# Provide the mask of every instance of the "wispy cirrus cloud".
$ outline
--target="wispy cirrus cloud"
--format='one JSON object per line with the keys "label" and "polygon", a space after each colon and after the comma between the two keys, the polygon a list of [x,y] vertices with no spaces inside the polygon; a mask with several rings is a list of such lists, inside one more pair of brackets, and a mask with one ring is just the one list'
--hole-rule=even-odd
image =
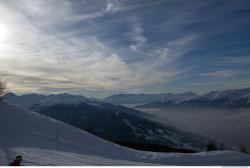
{"label": "wispy cirrus cloud", "polygon": [[[57,0],[52,1],[48,0],[2,0],[0,4],[0,33],[4,34],[0,39],[0,75],[7,81],[10,90],[21,93],[28,92],[39,92],[43,93],[58,92],[68,92],[87,93],[99,91],[103,94],[140,90],[144,93],[148,90],[160,92],[166,88],[174,90],[183,89],[178,85],[173,84],[176,80],[183,84],[193,80],[193,78],[201,78],[204,83],[210,83],[211,79],[224,78],[233,81],[240,80],[246,80],[248,68],[249,58],[248,41],[247,37],[249,25],[247,21],[247,2],[241,1],[236,4],[232,1],[228,2],[220,1],[201,1],[194,3],[190,2],[157,0],[131,1],[107,0],[99,1],[89,0],[79,1]],[[209,88],[215,88],[216,84],[211,85],[205,85]],[[195,91],[198,86],[187,88]]]}
{"label": "wispy cirrus cloud", "polygon": [[[85,35],[84,38],[72,35],[71,32],[61,32],[58,28],[64,20],[74,15],[72,9],[72,5],[67,1],[63,2],[61,7],[47,1],[28,2],[18,1],[17,5],[14,1],[7,3],[3,3],[4,15],[7,21],[1,21],[6,25],[10,27],[9,31],[11,35],[8,38],[8,42],[1,44],[0,63],[1,71],[1,75],[8,83],[10,90],[20,93],[27,92],[44,92],[44,88],[50,88],[50,91],[54,89],[56,90],[60,89],[65,91],[69,91],[76,88],[86,90],[98,89],[107,91],[129,89],[135,87],[147,86],[155,84],[175,75],[180,72],[170,71],[158,71],[155,61],[151,60],[151,62],[145,61],[129,64],[122,60],[112,47],[108,46],[94,35]],[[137,45],[142,45],[146,40],[141,36],[142,28],[134,27],[135,35],[134,39]],[[102,12],[112,12],[114,7],[107,0],[107,6]],[[53,15],[54,10],[60,12],[56,15]],[[94,17],[98,16],[90,14]],[[53,17],[49,17],[51,14]]]}
{"label": "wispy cirrus cloud", "polygon": [[236,57],[229,56],[231,57],[227,57],[219,59],[215,61],[214,60],[214,64],[219,65],[233,65],[250,64],[250,56],[234,56]]}
{"label": "wispy cirrus cloud", "polygon": [[215,71],[201,74],[201,76],[212,77],[222,78],[227,77],[232,77],[238,74],[240,72],[233,70],[218,70],[220,71]]}
{"label": "wispy cirrus cloud", "polygon": [[147,38],[143,35],[144,31],[144,30],[142,26],[139,22],[137,18],[134,24],[132,24],[131,33],[130,31],[129,35],[132,40],[132,45],[131,43],[130,48],[134,51],[138,52],[140,51],[140,47],[144,47],[142,46],[147,42]]}

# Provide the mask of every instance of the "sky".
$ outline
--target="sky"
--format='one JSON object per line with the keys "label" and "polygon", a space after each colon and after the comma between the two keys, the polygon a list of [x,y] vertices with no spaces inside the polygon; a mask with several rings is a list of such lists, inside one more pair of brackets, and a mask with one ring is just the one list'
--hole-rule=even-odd
{"label": "sky", "polygon": [[18,94],[35,93],[47,94],[54,93],[63,93],[80,94],[89,97],[102,97],[118,93],[164,93],[168,92],[177,93],[188,91],[203,93],[213,90],[218,90],[250,87],[250,0],[244,0],[129,0],[15,0],[0,0],[0,78],[7,83],[7,90]]}

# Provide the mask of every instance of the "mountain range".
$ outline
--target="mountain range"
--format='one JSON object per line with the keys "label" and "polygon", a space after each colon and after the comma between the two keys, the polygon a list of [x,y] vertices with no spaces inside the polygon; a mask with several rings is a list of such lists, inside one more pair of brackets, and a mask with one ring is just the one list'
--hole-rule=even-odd
{"label": "mountain range", "polygon": [[227,109],[235,109],[246,108],[250,108],[250,88],[247,88],[243,89],[230,90],[218,91],[214,91],[201,95],[191,96],[185,99],[184,100],[181,96],[177,96],[177,98],[168,97],[164,98],[161,100],[140,105],[136,106],[136,108],[157,108],[161,109],[170,108],[206,108]]}
{"label": "mountain range", "polygon": [[53,119],[33,112],[22,107],[6,103],[7,102],[0,101],[0,135],[1,139],[0,144],[0,166],[6,166],[14,159],[16,155],[22,155],[23,159],[21,165],[26,166],[84,166],[89,165],[94,166],[121,165],[126,166],[131,165],[135,166],[150,165],[218,165],[242,165],[249,165],[250,162],[249,155],[232,151],[221,151],[194,153],[165,153],[147,152],[139,151],[120,146],[104,140],[79,129],[62,122]]}
{"label": "mountain range", "polygon": [[199,96],[197,94],[193,92],[184,92],[186,93],[175,94],[171,93],[157,94],[120,94],[112,95],[103,99],[104,103],[105,102],[116,104],[142,104],[154,102],[165,100],[172,100],[179,101],[188,100]]}
{"label": "mountain range", "polygon": [[146,113],[119,105],[115,105],[108,103],[90,100],[83,96],[66,94],[50,95],[38,95],[34,94],[18,96],[12,93],[9,93],[4,96],[9,103],[16,104],[23,106],[41,114],[51,117],[92,133],[97,136],[123,145],[130,146],[150,144],[153,145],[160,145],[167,148],[165,151],[181,151],[183,152],[204,150],[209,141],[210,140],[202,136],[179,130],[169,125],[160,123],[149,119]]}

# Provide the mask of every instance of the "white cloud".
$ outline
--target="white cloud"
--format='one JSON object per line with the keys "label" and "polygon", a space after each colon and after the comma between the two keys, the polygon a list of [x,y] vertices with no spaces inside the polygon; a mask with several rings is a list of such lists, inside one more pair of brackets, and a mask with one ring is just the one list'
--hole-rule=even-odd
{"label": "white cloud", "polygon": [[233,70],[218,70],[220,71],[215,71],[201,74],[201,76],[214,77],[221,78],[228,77],[232,77],[238,74],[240,72]]}
{"label": "white cloud", "polygon": [[132,22],[131,32],[129,34],[130,39],[131,37],[132,43],[130,46],[131,49],[136,52],[140,52],[140,48],[144,46],[143,45],[147,42],[147,38],[143,35],[144,31],[144,30],[138,18],[134,18],[131,22]]}
{"label": "white cloud", "polygon": [[[115,88],[113,81],[109,78],[126,75],[128,68],[124,62],[109,48],[97,38],[93,36],[85,37],[84,39],[68,36],[59,32],[52,27],[47,27],[50,31],[43,31],[43,25],[40,27],[33,24],[36,23],[43,24],[39,21],[32,21],[26,16],[14,11],[8,6],[3,5],[4,13],[1,18],[1,24],[6,25],[13,28],[9,31],[12,35],[5,44],[0,43],[0,66],[1,74],[8,82],[10,87],[21,92],[28,88],[34,88],[33,90],[39,90],[40,86],[45,84],[49,87],[61,87],[52,83],[58,80],[58,82],[69,81],[74,84],[75,87],[89,87],[103,89]],[[40,6],[32,4],[29,8],[32,8],[31,14],[37,13],[41,14],[40,9],[36,9]],[[35,88],[31,80],[33,78],[39,78],[41,82],[48,81],[40,85],[36,84],[37,88]],[[64,83],[65,87],[68,85],[72,87],[72,84]],[[3,18],[8,18],[5,22]]]}
{"label": "white cloud", "polygon": [[70,21],[84,21],[93,19],[105,16],[105,15],[116,12],[120,10],[119,4],[114,2],[113,0],[106,0],[105,7],[102,8],[92,13],[87,13],[76,15],[69,17],[67,17],[67,20]]}
{"label": "white cloud", "polygon": [[160,64],[168,64],[172,63],[178,59],[179,58],[183,56],[186,52],[190,50],[189,46],[191,46],[193,41],[196,39],[195,36],[186,36],[188,37],[183,37],[179,39],[174,40],[167,43],[161,47],[157,47],[153,49],[152,50],[150,53],[144,53],[147,54],[153,59],[157,59]]}
{"label": "white cloud", "polygon": [[[168,78],[176,74],[176,72],[159,71],[153,60],[131,64],[128,64],[122,60],[120,56],[115,53],[114,49],[109,47],[103,42],[93,35],[84,36],[84,38],[73,36],[71,32],[62,32],[57,29],[64,20],[63,19],[69,17],[74,16],[71,10],[71,5],[68,0],[63,6],[50,5],[48,1],[18,1],[18,4],[12,2],[11,4],[1,3],[1,9],[0,24],[9,27],[8,32],[10,35],[5,43],[0,43],[0,75],[8,82],[8,86],[10,90],[21,93],[26,92],[44,92],[45,88],[68,90],[72,88],[87,89],[87,90],[96,89],[108,90],[129,89],[132,87],[138,87],[155,84],[160,81],[164,81]],[[135,34],[134,39],[138,46],[146,42],[146,38],[142,36],[143,30],[140,26],[133,29]],[[114,7],[109,5],[106,9],[110,10]],[[59,13],[54,15],[54,11],[59,11]]]}
{"label": "white cloud", "polygon": [[250,64],[250,56],[233,56],[235,57],[230,56],[229,57],[225,57],[217,60],[213,62],[215,63],[213,64],[220,65],[237,65],[246,64]]}
{"label": "white cloud", "polygon": [[115,12],[119,10],[120,9],[118,5],[112,0],[107,0],[106,5],[105,13],[106,12]]}
{"label": "white cloud", "polygon": [[[59,6],[58,2],[44,1],[33,1],[29,0],[25,1],[12,1],[9,3],[0,2],[0,24],[8,28],[8,35],[4,42],[0,42],[0,74],[4,80],[8,81],[8,88],[13,91],[21,93],[28,92],[43,92],[47,90],[56,90],[69,91],[72,89],[99,90],[129,90],[132,88],[138,88],[165,82],[172,79],[176,75],[182,73],[182,71],[170,69],[160,69],[159,67],[164,66],[167,62],[162,59],[168,59],[173,56],[174,52],[183,47],[185,42],[176,41],[165,46],[165,48],[159,48],[155,50],[156,57],[141,61],[128,64],[115,52],[115,49],[107,45],[101,40],[93,35],[86,35],[83,37],[74,36],[72,32],[60,31],[61,25],[68,26],[72,23],[64,22],[71,18],[75,21],[85,19],[89,19],[101,16],[109,12],[113,12],[118,9],[111,1],[107,1],[107,6],[100,12],[89,14],[79,16],[72,11],[72,4],[68,1],[61,1]],[[136,21],[130,35],[134,43],[131,47],[138,50],[146,44],[147,38],[143,35],[144,31],[142,25]]]}

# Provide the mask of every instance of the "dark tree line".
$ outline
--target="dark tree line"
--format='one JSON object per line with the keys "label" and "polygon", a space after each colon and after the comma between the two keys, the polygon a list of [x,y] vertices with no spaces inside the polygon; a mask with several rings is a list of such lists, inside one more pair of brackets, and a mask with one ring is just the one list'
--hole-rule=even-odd
{"label": "dark tree line", "polygon": [[239,147],[240,152],[247,154],[249,153],[249,152],[246,147],[242,145],[242,146]]}
{"label": "dark tree line", "polygon": [[211,142],[209,142],[209,144],[207,146],[207,151],[214,151],[218,150],[217,145],[215,143]]}
{"label": "dark tree line", "polygon": [[[222,150],[226,150],[227,149],[225,144],[220,144],[220,146],[214,142],[209,142],[209,144],[207,146],[207,151],[213,151]],[[239,147],[239,151],[242,153],[248,154],[249,152],[247,148],[245,147],[247,146],[242,145],[240,146]]]}
{"label": "dark tree line", "polygon": [[92,134],[93,133],[93,129],[90,124],[88,124],[85,130],[86,132],[87,130],[87,132]]}

